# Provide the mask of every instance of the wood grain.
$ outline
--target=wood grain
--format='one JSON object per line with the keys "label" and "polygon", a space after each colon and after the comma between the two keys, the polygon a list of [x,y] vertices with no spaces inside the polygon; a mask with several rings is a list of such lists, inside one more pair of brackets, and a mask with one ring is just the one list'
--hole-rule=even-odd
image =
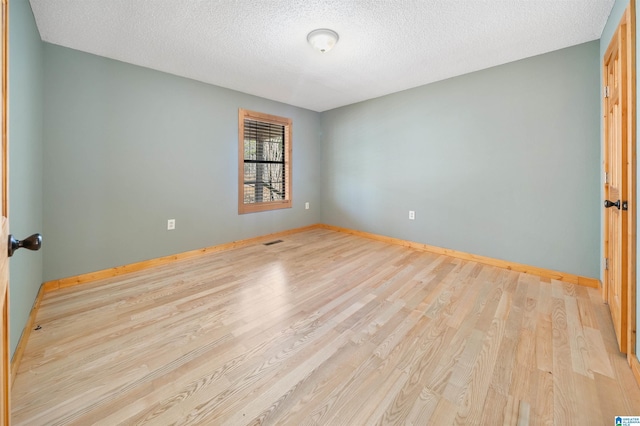
{"label": "wood grain", "polygon": [[23,333],[20,338],[12,359],[11,360],[11,385],[15,380],[18,367],[20,364],[29,337],[32,330],[35,326],[35,321],[38,310],[44,293],[43,286],[41,286],[36,297],[26,324],[24,328]]}
{"label": "wood grain", "polygon": [[280,238],[300,232],[319,228],[332,230],[414,249],[420,251],[425,251],[446,256],[475,262],[481,265],[488,265],[511,270],[533,274],[540,277],[544,277],[574,283],[583,286],[595,288],[601,288],[600,280],[550,270],[462,252],[394,238],[323,224],[315,224],[308,226],[218,245],[134,263],[45,282],[43,286],[45,292],[53,291],[63,288],[95,282],[96,281],[140,271],[212,253],[230,250]]}
{"label": "wood grain", "polygon": [[634,355],[628,356],[628,360],[635,378],[637,383],[640,387],[640,362],[636,354],[632,354]]}
{"label": "wood grain", "polygon": [[626,203],[623,210],[610,208],[605,210],[604,219],[603,254],[609,265],[604,271],[603,295],[609,305],[616,331],[620,351],[633,353],[635,344],[635,323],[636,253],[636,214],[635,210],[636,162],[636,110],[635,17],[635,1],[631,0],[625,10],[619,23],[603,56],[603,85],[608,89],[608,95],[603,97],[603,169],[606,177],[603,189],[604,197],[609,200],[621,200]]}
{"label": "wood grain", "polygon": [[547,269],[488,257],[430,245],[379,235],[361,231],[329,225],[321,224],[320,227],[327,229],[346,233],[362,237],[399,245],[415,249],[448,256],[456,258],[520,272],[533,274],[541,277],[559,280],[593,288],[600,288],[601,285],[598,279],[557,271]]}
{"label": "wood grain", "polygon": [[318,225],[310,225],[310,226],[283,231],[248,239],[235,241],[218,245],[148,260],[106,269],[79,275],[45,282],[43,285],[45,292],[57,290],[63,288],[89,283],[108,278],[119,276],[160,266],[210,253],[230,250],[282,237],[310,229],[315,229]]}
{"label": "wood grain", "polygon": [[319,228],[286,235],[278,245],[247,244],[234,250],[214,252],[157,266],[147,270],[44,293],[35,321],[43,328],[30,334],[12,392],[14,425],[87,424],[293,424],[297,425],[414,424],[571,424],[575,419],[590,424],[606,424],[610,415],[633,415],[640,406],[640,391],[623,356],[617,353],[611,320],[597,290],[506,269]]}
{"label": "wood grain", "polygon": [[[9,166],[8,111],[9,46],[8,42],[9,32],[9,0],[0,0],[0,7],[0,129],[0,174],[1,178],[0,199],[0,241],[7,242],[10,233],[9,218]],[[10,313],[9,263],[7,249],[0,251],[0,426],[10,425],[10,409],[11,403],[10,392],[12,380],[10,362],[10,329],[9,325]]]}

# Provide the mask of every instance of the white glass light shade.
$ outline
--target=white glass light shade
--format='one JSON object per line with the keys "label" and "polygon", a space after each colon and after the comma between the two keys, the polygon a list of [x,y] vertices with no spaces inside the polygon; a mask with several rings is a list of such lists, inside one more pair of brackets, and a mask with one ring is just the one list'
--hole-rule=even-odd
{"label": "white glass light shade", "polygon": [[338,34],[334,31],[327,29],[317,29],[310,32],[307,37],[308,42],[315,48],[324,53],[327,52],[333,48],[337,42],[339,38]]}

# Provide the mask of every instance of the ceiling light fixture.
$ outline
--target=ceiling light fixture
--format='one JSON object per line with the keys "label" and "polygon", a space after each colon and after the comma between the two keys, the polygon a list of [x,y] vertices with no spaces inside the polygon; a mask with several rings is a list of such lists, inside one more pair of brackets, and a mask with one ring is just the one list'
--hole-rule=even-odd
{"label": "ceiling light fixture", "polygon": [[335,31],[328,29],[317,29],[312,31],[308,34],[307,39],[311,46],[323,53],[327,52],[332,49],[339,40],[339,36]]}

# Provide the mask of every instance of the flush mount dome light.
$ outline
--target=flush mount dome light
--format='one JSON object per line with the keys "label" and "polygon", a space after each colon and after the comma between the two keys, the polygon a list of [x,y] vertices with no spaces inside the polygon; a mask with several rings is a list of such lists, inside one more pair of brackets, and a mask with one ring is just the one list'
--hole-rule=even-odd
{"label": "flush mount dome light", "polygon": [[323,53],[327,52],[333,48],[339,39],[338,35],[335,31],[328,29],[317,29],[312,31],[308,34],[307,39],[311,46]]}

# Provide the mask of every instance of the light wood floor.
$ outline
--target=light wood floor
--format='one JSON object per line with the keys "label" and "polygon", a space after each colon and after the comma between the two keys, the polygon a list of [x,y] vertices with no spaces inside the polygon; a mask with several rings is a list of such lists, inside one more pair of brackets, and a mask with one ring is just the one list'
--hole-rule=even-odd
{"label": "light wood floor", "polygon": [[13,421],[16,425],[99,424],[226,424],[357,425],[383,423],[425,425],[499,425],[504,424],[609,425],[616,415],[640,415],[640,391],[623,356],[617,352],[609,313],[596,290],[369,240],[319,229],[283,237],[284,242],[266,247],[261,244],[210,255],[143,272],[45,294],[36,320],[42,329],[32,332],[13,390]]}

